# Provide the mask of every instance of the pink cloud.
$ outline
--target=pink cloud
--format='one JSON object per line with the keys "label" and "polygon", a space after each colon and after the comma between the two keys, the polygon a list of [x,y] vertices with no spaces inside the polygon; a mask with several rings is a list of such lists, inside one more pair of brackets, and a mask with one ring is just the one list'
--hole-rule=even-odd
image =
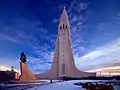
{"label": "pink cloud", "polygon": [[19,40],[16,39],[16,38],[3,33],[0,33],[0,39],[5,39],[11,42],[16,43],[20,43]]}

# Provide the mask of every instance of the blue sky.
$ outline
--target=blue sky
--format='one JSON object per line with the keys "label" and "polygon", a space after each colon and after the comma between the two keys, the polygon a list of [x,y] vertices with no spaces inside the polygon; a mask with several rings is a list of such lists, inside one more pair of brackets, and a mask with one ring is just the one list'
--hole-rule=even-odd
{"label": "blue sky", "polygon": [[20,55],[21,52],[24,51],[27,57],[27,61],[30,68],[33,72],[38,73],[42,73],[48,70],[50,67],[53,60],[53,56],[54,52],[58,29],[59,20],[64,6],[66,6],[66,8],[70,22],[71,26],[72,41],[73,43],[74,54],[76,65],[80,70],[87,71],[93,71],[104,68],[114,67],[118,68],[120,61],[120,1],[118,0],[53,0],[16,0],[0,0],[0,63],[0,67],[10,67],[13,65],[17,70],[19,69]]}

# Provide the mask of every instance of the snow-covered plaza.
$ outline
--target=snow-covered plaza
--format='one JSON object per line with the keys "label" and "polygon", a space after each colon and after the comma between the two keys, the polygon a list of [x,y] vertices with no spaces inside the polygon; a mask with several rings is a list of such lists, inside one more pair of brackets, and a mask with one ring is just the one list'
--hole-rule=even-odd
{"label": "snow-covered plaza", "polygon": [[[73,85],[75,84],[73,83],[80,82],[89,82],[87,81],[91,82],[102,81],[100,80],[70,80],[72,81],[67,81],[55,83],[53,83],[45,85],[39,86],[33,88],[25,89],[28,90],[87,90],[85,89],[80,86]],[[114,86],[114,90],[120,90],[120,86]]]}
{"label": "snow-covered plaza", "polygon": [[73,80],[75,81],[68,81],[55,83],[41,86],[36,87],[27,89],[25,90],[86,90],[84,89],[83,88],[79,86],[75,86],[74,83],[79,82],[78,80]]}

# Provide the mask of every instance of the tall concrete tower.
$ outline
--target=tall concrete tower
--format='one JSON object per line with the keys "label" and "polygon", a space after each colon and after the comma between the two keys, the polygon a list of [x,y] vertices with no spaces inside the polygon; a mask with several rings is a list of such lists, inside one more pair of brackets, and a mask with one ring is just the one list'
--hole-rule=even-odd
{"label": "tall concrete tower", "polygon": [[[96,76],[96,73],[89,73],[81,71],[77,69],[74,62],[74,58],[72,48],[71,35],[70,30],[70,26],[67,13],[65,9],[64,7],[64,9],[61,16],[59,25],[58,30],[58,34],[56,43],[55,52],[52,65],[49,71],[45,73],[41,74],[32,74],[28,68],[25,64],[23,65],[27,67],[25,68],[27,69],[23,68],[25,70],[21,70],[25,72],[29,71],[26,75],[25,73],[26,78],[27,77],[29,76],[29,78],[31,74],[33,77],[31,77],[31,80],[34,77],[34,78],[39,79],[59,79],[59,78],[64,76],[67,77],[83,77]],[[24,74],[23,72],[21,75],[21,77],[25,75]]]}
{"label": "tall concrete tower", "polygon": [[50,78],[57,79],[60,77],[66,76],[67,77],[81,77],[96,76],[96,74],[94,73],[90,73],[79,71],[76,67],[74,61],[74,59],[72,47],[71,35],[70,30],[70,26],[67,13],[65,9],[64,7],[64,9],[61,16],[59,25],[58,29],[58,33],[56,45],[54,57],[53,63],[50,70],[47,73],[39,75],[39,78],[48,78],[46,77]]}

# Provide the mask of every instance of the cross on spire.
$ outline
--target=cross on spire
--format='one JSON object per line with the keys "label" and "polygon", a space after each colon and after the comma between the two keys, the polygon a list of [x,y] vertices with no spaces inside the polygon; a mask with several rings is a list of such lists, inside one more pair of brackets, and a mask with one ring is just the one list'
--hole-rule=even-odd
{"label": "cross on spire", "polygon": [[65,5],[64,8],[65,10]]}

